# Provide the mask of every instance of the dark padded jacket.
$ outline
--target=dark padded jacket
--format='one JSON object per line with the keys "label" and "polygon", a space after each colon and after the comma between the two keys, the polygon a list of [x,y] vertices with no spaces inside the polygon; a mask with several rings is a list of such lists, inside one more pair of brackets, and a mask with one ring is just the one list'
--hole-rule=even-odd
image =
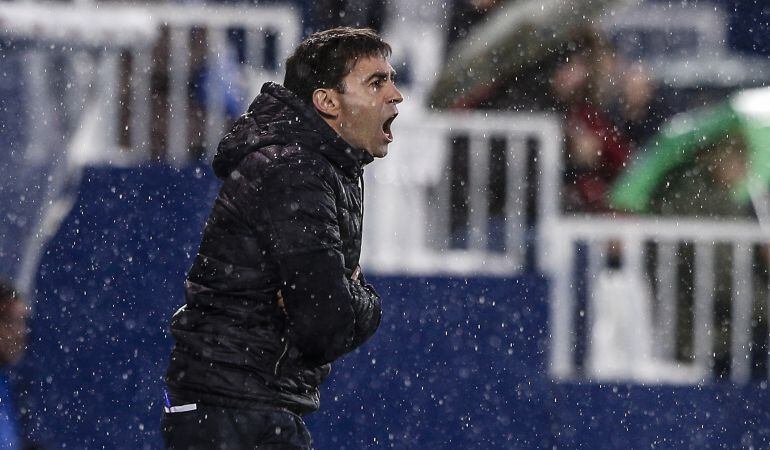
{"label": "dark padded jacket", "polygon": [[[241,408],[273,406],[286,408],[301,415],[319,409],[318,387],[330,371],[329,363],[365,342],[374,333],[381,319],[380,299],[370,285],[350,279],[359,262],[363,212],[362,167],[373,159],[366,151],[352,148],[308,106],[281,85],[268,83],[220,144],[212,166],[223,183],[205,227],[200,249],[186,280],[186,303],[172,318],[171,329],[176,341],[165,381],[173,397],[184,402],[197,402]],[[279,289],[284,297],[285,311],[276,304]]]}

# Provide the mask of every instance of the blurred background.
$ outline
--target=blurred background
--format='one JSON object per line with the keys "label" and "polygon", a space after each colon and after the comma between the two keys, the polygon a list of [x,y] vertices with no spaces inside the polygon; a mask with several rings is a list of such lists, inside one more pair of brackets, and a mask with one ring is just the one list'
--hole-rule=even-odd
{"label": "blurred background", "polygon": [[159,448],[162,379],[171,345],[167,320],[183,302],[183,282],[219,184],[209,166],[219,140],[267,81],[282,82],[284,60],[305,35],[334,25],[367,26],[378,30],[393,48],[392,62],[404,97],[388,157],[367,167],[363,267],[384,298],[384,324],[369,344],[340,361],[322,392],[321,411],[306,418],[317,448],[766,448],[770,443],[770,416],[767,412],[770,195],[770,4],[764,0],[426,0],[212,1],[150,2],[74,0],[70,2],[2,1],[0,10],[0,275],[12,280],[31,308],[27,353],[21,364],[3,368],[0,404],[13,404],[0,418],[27,448]]}

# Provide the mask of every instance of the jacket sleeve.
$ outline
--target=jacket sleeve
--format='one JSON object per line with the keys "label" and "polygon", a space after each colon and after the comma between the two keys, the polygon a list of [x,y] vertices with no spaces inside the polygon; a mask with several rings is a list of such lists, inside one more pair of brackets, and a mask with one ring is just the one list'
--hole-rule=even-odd
{"label": "jacket sleeve", "polygon": [[368,340],[376,331],[381,321],[381,301],[379,296],[372,286],[367,284],[361,284],[357,282],[350,282],[350,288],[353,299],[352,303],[356,319],[356,323],[353,344],[354,349]]}
{"label": "jacket sleeve", "polygon": [[263,179],[263,215],[268,224],[271,251],[278,264],[283,285],[281,290],[289,320],[289,336],[292,343],[303,355],[304,359],[313,364],[323,364],[334,360],[365,342],[375,332],[381,317],[380,298],[371,287],[349,280],[346,275],[334,192],[331,186],[318,173],[318,168],[297,166],[273,171]]}

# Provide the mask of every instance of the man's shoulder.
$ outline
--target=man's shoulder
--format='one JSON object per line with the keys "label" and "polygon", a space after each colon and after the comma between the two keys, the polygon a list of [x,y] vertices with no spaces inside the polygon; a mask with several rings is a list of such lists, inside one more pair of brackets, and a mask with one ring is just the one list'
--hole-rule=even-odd
{"label": "man's shoulder", "polygon": [[277,144],[264,147],[246,156],[240,163],[238,170],[243,176],[252,179],[256,179],[285,172],[297,173],[299,170],[303,173],[312,174],[322,177],[334,176],[334,169],[329,161],[317,152],[305,145],[295,143],[291,144]]}

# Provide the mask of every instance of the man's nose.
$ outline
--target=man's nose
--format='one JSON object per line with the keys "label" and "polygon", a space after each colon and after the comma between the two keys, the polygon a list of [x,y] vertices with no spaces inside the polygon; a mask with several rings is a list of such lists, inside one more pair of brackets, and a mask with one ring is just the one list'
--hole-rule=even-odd
{"label": "man's nose", "polygon": [[395,85],[393,85],[393,93],[390,102],[393,103],[397,104],[402,102],[403,101],[403,97],[401,93]]}

